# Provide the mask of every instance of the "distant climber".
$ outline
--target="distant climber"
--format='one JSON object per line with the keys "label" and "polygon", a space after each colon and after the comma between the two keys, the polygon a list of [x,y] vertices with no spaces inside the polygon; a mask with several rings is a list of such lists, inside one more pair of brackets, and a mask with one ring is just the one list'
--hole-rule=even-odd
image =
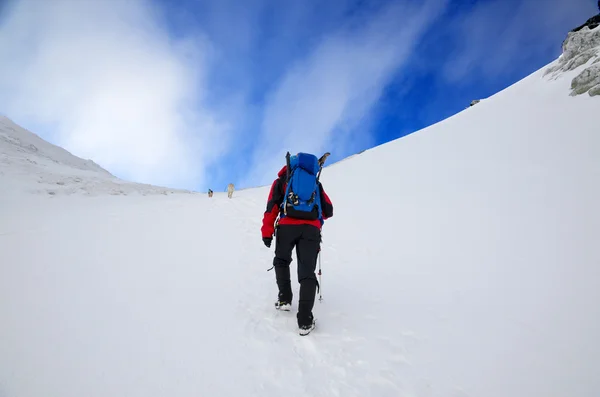
{"label": "distant climber", "polygon": [[230,198],[231,200],[234,190],[234,185],[233,183],[229,183],[227,187],[228,198]]}
{"label": "distant climber", "polygon": [[208,189],[208,195],[209,199],[211,197],[213,197],[213,191],[210,189]]}
{"label": "distant climber", "polygon": [[306,335],[314,329],[315,325],[312,311],[318,284],[315,271],[321,243],[321,230],[324,220],[333,216],[333,205],[318,179],[322,163],[315,155],[302,153],[291,157],[288,152],[286,165],[278,172],[278,177],[273,183],[270,191],[261,229],[263,243],[270,248],[275,233],[276,243],[273,263],[278,289],[278,298],[275,304],[276,309],[290,311],[293,297],[290,275],[290,264],[292,260],[292,252],[295,247],[298,263],[297,274],[300,285],[297,319],[300,335]]}

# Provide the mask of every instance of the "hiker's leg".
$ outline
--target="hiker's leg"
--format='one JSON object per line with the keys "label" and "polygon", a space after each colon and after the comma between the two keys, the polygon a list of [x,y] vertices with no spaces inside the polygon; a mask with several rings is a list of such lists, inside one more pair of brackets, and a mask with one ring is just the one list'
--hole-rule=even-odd
{"label": "hiker's leg", "polygon": [[295,227],[291,225],[280,225],[277,230],[276,237],[275,256],[273,261],[279,293],[279,300],[285,302],[291,303],[293,297],[290,276],[290,264],[292,260],[292,252],[299,234]]}
{"label": "hiker's leg", "polygon": [[313,318],[312,311],[314,304],[317,286],[317,279],[315,273],[316,264],[320,246],[321,235],[319,229],[311,225],[302,225],[302,234],[297,245],[298,269],[298,278],[300,285],[299,304],[297,317],[299,325],[308,325],[312,323]]}

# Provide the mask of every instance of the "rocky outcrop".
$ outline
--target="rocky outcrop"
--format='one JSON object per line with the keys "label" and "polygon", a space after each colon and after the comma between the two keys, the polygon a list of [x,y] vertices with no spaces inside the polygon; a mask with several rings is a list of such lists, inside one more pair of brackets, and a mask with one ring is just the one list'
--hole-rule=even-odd
{"label": "rocky outcrop", "polygon": [[591,18],[583,25],[569,32],[566,39],[563,43],[563,53],[557,62],[552,66],[547,69],[544,75],[551,75],[553,79],[559,77],[562,73],[573,71],[582,67],[585,68],[572,80],[571,87],[572,90],[571,95],[575,96],[587,93],[592,96],[598,95],[598,89],[597,87],[600,83],[600,15],[596,17]]}
{"label": "rocky outcrop", "polygon": [[589,90],[588,92],[590,96],[599,96],[600,94],[600,84],[597,85]]}
{"label": "rocky outcrop", "polygon": [[600,63],[591,66],[582,71],[579,75],[572,80],[571,86],[573,95],[579,95],[588,92],[592,95],[590,91],[594,88],[600,87]]}
{"label": "rocky outcrop", "polygon": [[577,32],[584,28],[584,27],[588,27],[590,29],[594,29],[599,26],[600,26],[600,14],[597,15],[589,19],[582,25],[570,31],[573,32]]}

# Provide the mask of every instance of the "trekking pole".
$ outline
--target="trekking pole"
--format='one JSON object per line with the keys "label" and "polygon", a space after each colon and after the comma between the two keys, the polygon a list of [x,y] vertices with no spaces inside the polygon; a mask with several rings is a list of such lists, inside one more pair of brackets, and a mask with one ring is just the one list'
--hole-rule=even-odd
{"label": "trekking pole", "polygon": [[[273,247],[273,253],[275,256],[276,252],[276,239],[279,222],[279,215],[275,223],[273,237],[272,243]],[[266,270],[268,271],[274,269],[274,263],[273,266],[270,268]]]}
{"label": "trekking pole", "polygon": [[318,258],[319,260],[319,267],[318,271],[319,281],[319,301],[322,302],[322,295],[321,288],[322,290],[321,284],[322,286],[322,282],[321,275],[322,277],[321,262],[321,250],[319,250]]}
{"label": "trekking pole", "polygon": [[280,220],[279,215],[278,216],[275,222],[273,237],[273,242],[272,240],[273,246],[273,253],[275,256],[276,252],[277,238],[278,233],[279,221]]}

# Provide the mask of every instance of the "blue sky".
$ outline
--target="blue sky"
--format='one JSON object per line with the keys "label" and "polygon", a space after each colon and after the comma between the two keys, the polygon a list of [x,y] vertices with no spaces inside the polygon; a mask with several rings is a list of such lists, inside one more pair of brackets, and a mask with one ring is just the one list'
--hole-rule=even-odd
{"label": "blue sky", "polygon": [[50,141],[64,147],[80,157],[91,158],[115,174],[128,180],[199,190],[222,191],[230,181],[241,187],[269,184],[282,164],[285,151],[332,152],[332,162],[415,131],[464,109],[472,99],[488,97],[556,59],[567,32],[597,12],[596,0],[333,0],[325,1],[227,0],[130,0],[124,1],[76,0],[13,0],[0,9],[0,112]]}

